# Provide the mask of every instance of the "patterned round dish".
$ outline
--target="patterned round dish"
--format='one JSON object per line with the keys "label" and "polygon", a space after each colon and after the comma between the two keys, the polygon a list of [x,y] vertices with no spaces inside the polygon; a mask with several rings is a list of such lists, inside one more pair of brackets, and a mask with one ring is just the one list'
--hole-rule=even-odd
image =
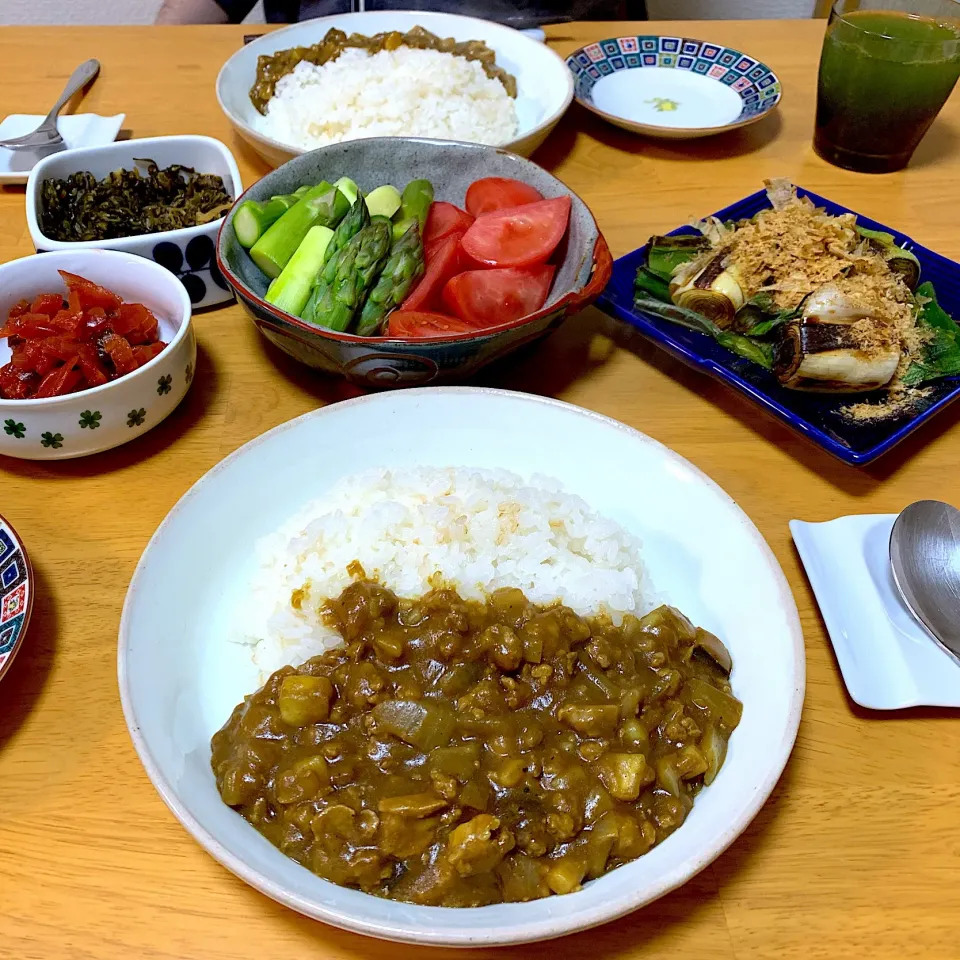
{"label": "patterned round dish", "polygon": [[605,39],[577,50],[565,60],[574,77],[576,100],[586,108],[623,129],[659,138],[688,139],[729,131],[753,123],[770,113],[781,100],[781,81],[767,65],[735,49],[691,38],[648,36],[633,36]]}
{"label": "patterned round dish", "polygon": [[33,605],[33,572],[24,545],[10,523],[0,516],[0,680],[4,676],[23,644]]}

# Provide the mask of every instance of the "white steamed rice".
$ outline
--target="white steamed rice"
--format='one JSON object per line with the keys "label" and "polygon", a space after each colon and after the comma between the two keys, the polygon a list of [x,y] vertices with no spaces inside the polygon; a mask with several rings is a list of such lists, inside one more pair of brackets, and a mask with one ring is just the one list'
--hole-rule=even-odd
{"label": "white steamed rice", "polygon": [[274,96],[268,101],[266,116],[257,115],[256,126],[260,132],[280,142],[307,149],[359,138],[398,135],[462,140],[500,146],[514,139],[518,125],[514,103],[499,80],[487,77],[480,63],[450,53],[402,47],[373,54],[358,48],[347,48],[338,58],[320,66],[303,61],[277,82]]}
{"label": "white steamed rice", "polygon": [[[406,470],[375,470],[344,479],[324,497],[309,504],[275,533],[257,544],[258,570],[238,626],[241,640],[254,646],[253,659],[264,673],[307,659],[340,642],[338,635],[322,622],[319,609],[324,600],[337,596],[351,581],[345,567],[358,559],[368,576],[374,576],[402,597],[415,598],[431,590],[431,576],[455,584],[463,597],[481,599],[500,587],[519,587],[533,603],[546,604],[559,600],[585,616],[605,612],[618,621],[624,613],[643,614],[655,604],[642,565],[639,541],[613,521],[598,515],[579,497],[564,493],[559,482],[535,475],[529,482],[510,472],[462,468],[418,468]],[[298,611],[290,604],[293,590],[307,591]]]}

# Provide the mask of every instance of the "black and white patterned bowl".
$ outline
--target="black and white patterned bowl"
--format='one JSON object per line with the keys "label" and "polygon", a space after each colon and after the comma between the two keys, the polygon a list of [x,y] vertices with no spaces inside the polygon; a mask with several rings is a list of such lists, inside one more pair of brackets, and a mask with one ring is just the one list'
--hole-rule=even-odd
{"label": "black and white patterned bowl", "polygon": [[162,168],[175,163],[191,167],[199,172],[219,175],[232,199],[239,197],[243,190],[239,169],[229,149],[218,140],[206,136],[184,135],[122,141],[95,147],[74,149],[45,157],[31,171],[26,190],[26,215],[31,238],[37,252],[85,249],[111,249],[132,253],[152,260],[169,270],[181,280],[195,309],[233,300],[233,294],[217,266],[215,252],[217,235],[224,218],[190,228],[101,241],[71,242],[57,241],[44,235],[40,226],[40,196],[43,180],[62,179],[76,172],[88,171],[100,179],[118,168],[131,169],[137,160],[153,160]]}

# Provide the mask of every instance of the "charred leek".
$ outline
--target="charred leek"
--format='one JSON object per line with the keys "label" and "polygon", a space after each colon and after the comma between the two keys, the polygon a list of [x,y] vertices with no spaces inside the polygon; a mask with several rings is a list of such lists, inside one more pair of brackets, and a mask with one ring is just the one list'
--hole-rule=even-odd
{"label": "charred leek", "polygon": [[868,309],[845,296],[835,286],[827,285],[810,296],[805,305],[802,319],[788,324],[781,329],[774,356],[774,371],[781,383],[788,388],[824,392],[863,392],[887,386],[899,367],[901,356],[899,340],[886,322],[871,316]]}
{"label": "charred leek", "polygon": [[726,254],[719,253],[691,278],[677,277],[670,285],[671,300],[677,305],[705,316],[723,329],[730,328],[733,324],[738,310],[744,305],[745,297],[734,266],[725,264]]}
{"label": "charred leek", "polygon": [[911,290],[915,290],[919,282],[920,276],[920,263],[916,256],[910,251],[897,245],[892,234],[881,231],[875,231],[858,225],[856,228],[859,235],[865,238],[875,250],[883,256],[892,271],[900,275]]}

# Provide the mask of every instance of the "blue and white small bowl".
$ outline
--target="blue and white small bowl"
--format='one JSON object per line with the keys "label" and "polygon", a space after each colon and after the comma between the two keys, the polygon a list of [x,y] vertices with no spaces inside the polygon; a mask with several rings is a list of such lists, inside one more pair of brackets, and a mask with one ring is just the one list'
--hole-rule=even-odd
{"label": "blue and white small bowl", "polygon": [[690,139],[728,131],[754,123],[775,109],[781,98],[781,82],[774,72],[765,64],[737,50],[691,38],[656,36],[630,36],[604,39],[576,50],[565,60],[574,77],[576,100],[584,107],[623,129],[659,138]]}
{"label": "blue and white small bowl", "polygon": [[23,644],[33,605],[34,593],[33,571],[25,547],[10,523],[0,516],[0,679],[6,673]]}
{"label": "blue and white small bowl", "polygon": [[217,236],[224,217],[197,226],[169,231],[115,239],[78,242],[57,241],[44,235],[40,226],[42,182],[49,179],[63,179],[77,172],[88,171],[99,179],[119,168],[132,169],[138,160],[153,160],[162,168],[175,164],[191,167],[198,172],[221,176],[228,195],[235,200],[243,191],[239,169],[229,149],[217,139],[196,135],[181,135],[129,140],[88,148],[72,149],[43,158],[31,171],[26,188],[26,216],[33,245],[38,253],[70,250],[109,249],[132,253],[160,264],[178,277],[187,291],[193,308],[202,308],[233,300],[233,294],[217,266],[215,253]]}

